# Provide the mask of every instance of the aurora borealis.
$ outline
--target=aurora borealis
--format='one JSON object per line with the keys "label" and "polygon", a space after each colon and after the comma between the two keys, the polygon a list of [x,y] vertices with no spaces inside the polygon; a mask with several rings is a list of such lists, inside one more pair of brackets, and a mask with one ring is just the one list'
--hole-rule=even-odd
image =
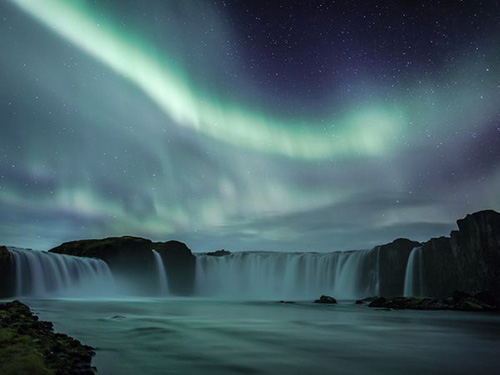
{"label": "aurora borealis", "polygon": [[0,236],[5,244],[46,248],[66,240],[131,234],[159,240],[178,239],[199,251],[226,247],[231,250],[336,250],[368,247],[403,236],[417,240],[447,234],[457,217],[485,208],[500,209],[500,10],[497,4],[475,2],[402,4],[392,1],[363,4],[355,2],[132,1],[11,0],[0,3],[0,80],[0,124]]}

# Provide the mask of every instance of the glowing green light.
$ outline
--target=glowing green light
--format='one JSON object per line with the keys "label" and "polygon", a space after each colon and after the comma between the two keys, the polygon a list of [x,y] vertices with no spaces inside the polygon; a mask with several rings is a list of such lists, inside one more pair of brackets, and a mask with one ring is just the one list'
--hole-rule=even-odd
{"label": "glowing green light", "polygon": [[340,124],[339,130],[325,129],[317,124],[300,123],[280,120],[232,103],[217,104],[218,100],[202,93],[185,78],[181,71],[167,55],[159,58],[152,58],[156,55],[135,36],[116,27],[110,19],[96,23],[94,13],[85,2],[56,0],[11,0],[38,20],[94,57],[137,86],[169,116],[177,125],[191,128],[202,134],[232,145],[257,151],[299,158],[312,159],[329,158],[354,155],[383,155],[389,147],[391,142],[401,129],[403,122],[400,114],[378,106],[353,113],[330,121]]}

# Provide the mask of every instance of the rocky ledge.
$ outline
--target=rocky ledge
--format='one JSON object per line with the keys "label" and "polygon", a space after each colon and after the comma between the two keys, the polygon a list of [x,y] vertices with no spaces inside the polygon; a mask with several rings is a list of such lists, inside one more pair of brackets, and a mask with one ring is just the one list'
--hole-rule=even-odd
{"label": "rocky ledge", "polygon": [[231,252],[223,249],[219,250],[218,250],[211,252],[206,253],[207,256],[221,257],[226,256],[231,254]]}
{"label": "rocky ledge", "polygon": [[446,298],[412,297],[396,297],[392,298],[374,297],[356,301],[357,304],[368,304],[369,307],[375,308],[398,309],[429,310],[444,310],[467,311],[499,311],[499,307],[497,301],[490,294],[483,292],[477,293],[474,295],[459,291],[453,293],[452,297]]}
{"label": "rocky ledge", "polygon": [[93,348],[82,344],[77,340],[66,335],[54,332],[52,323],[39,320],[31,311],[29,307],[18,301],[0,304],[0,374],[5,375],[95,375],[96,369],[91,364],[92,356],[95,354]]}

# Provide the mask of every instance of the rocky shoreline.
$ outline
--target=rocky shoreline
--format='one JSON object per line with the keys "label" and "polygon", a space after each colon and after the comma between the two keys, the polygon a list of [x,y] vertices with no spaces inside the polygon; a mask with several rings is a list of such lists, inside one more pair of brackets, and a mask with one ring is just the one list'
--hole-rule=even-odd
{"label": "rocky shoreline", "polygon": [[95,375],[97,370],[91,366],[92,357],[95,353],[93,348],[83,344],[79,341],[65,334],[55,333],[51,322],[41,321],[33,313],[28,306],[18,301],[0,304],[0,375]]}
{"label": "rocky shoreline", "polygon": [[443,310],[466,311],[487,312],[500,311],[500,304],[491,294],[484,292],[480,292],[473,295],[460,291],[455,291],[452,296],[447,298],[431,297],[396,297],[392,298],[378,297],[369,297],[355,302],[356,304],[365,305],[372,308],[379,308],[401,310],[407,309],[414,310]]}

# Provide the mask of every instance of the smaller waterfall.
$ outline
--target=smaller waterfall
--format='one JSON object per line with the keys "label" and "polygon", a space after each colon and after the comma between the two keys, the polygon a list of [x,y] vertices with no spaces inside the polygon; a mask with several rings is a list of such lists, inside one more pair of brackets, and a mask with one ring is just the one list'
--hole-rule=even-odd
{"label": "smaller waterfall", "polygon": [[412,249],[409,256],[406,269],[404,287],[404,297],[420,296],[425,296],[424,276],[424,272],[423,251],[421,247],[417,247]]}
{"label": "smaller waterfall", "polygon": [[169,293],[168,282],[165,266],[163,260],[161,256],[156,250],[152,250],[154,256],[155,264],[157,272],[159,286],[160,294],[162,295],[166,295]]}
{"label": "smaller waterfall", "polygon": [[104,261],[97,259],[77,257],[73,256],[13,248],[8,248],[12,255],[15,273],[16,297],[26,296],[31,297],[76,296],[96,296],[106,294],[114,290],[114,282],[110,269]]}

